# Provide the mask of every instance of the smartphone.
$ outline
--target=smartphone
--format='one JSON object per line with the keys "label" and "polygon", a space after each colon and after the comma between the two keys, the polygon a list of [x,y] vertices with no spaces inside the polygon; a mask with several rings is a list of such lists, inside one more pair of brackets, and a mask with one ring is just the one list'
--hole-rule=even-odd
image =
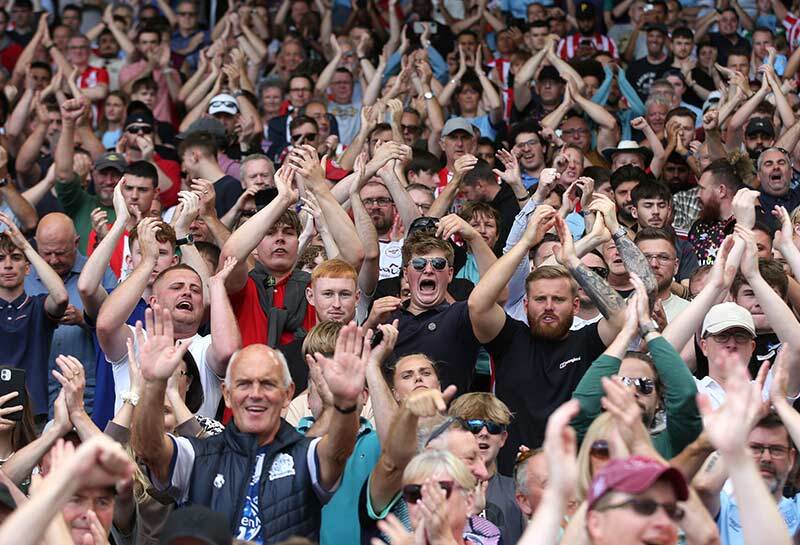
{"label": "smartphone", "polygon": [[265,207],[276,198],[278,194],[278,190],[272,187],[268,187],[258,191],[254,196],[255,204],[257,210],[261,210]]}
{"label": "smartphone", "polygon": [[384,334],[382,330],[381,329],[377,329],[374,333],[371,340],[370,345],[372,349],[376,348],[382,341],[384,336]]}
{"label": "smartphone", "polygon": [[[18,392],[17,396],[8,401],[8,406],[24,405],[26,397],[25,380],[25,371],[22,369],[4,366],[0,367],[0,397],[13,392]],[[23,415],[23,411],[16,411],[5,416],[4,418],[14,421],[21,421]]]}
{"label": "smartphone", "polygon": [[654,5],[649,3],[644,5],[643,11],[646,12],[652,11],[654,9]]}

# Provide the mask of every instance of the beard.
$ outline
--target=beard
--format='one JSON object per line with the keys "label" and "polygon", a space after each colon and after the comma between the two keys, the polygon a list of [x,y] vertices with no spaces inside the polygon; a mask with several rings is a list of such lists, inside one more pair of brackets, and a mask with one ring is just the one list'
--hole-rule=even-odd
{"label": "beard", "polygon": [[633,217],[628,203],[618,209],[618,215],[621,220],[625,223],[632,223],[636,221]]}
{"label": "beard", "polygon": [[562,339],[569,331],[572,324],[572,320],[566,320],[556,316],[557,320],[554,324],[544,324],[541,319],[548,314],[544,314],[538,319],[533,321],[529,315],[529,323],[531,323],[531,331],[535,338],[546,340],[553,341]]}
{"label": "beard", "polygon": [[702,207],[700,211],[698,216],[698,220],[705,222],[717,222],[720,218],[720,207],[718,201],[710,201],[706,203],[702,203]]}
{"label": "beard", "polygon": [[759,470],[765,469],[770,471],[774,473],[774,475],[770,477],[762,477],[765,483],[772,494],[776,493],[782,486],[782,479],[777,473],[775,466],[770,462],[761,460],[759,464]]}

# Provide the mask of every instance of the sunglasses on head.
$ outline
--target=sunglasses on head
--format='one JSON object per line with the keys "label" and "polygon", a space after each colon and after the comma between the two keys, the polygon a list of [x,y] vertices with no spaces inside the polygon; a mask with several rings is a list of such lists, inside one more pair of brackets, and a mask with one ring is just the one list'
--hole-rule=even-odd
{"label": "sunglasses on head", "polygon": [[215,107],[213,108],[221,107],[230,108],[234,108],[238,109],[238,104],[235,102],[223,100],[218,100],[210,103],[210,107]]}
{"label": "sunglasses on head", "polygon": [[600,458],[608,458],[610,454],[608,442],[605,440],[596,440],[591,444],[590,451],[590,455]]}
{"label": "sunglasses on head", "polygon": [[[402,487],[402,498],[409,504],[413,504],[421,499],[422,491],[422,484],[409,484]],[[450,498],[454,485],[453,481],[437,481],[440,488],[445,491],[446,500]]]}
{"label": "sunglasses on head", "polygon": [[149,126],[131,126],[126,129],[129,134],[150,134],[153,132],[153,128]]}
{"label": "sunglasses on head", "polygon": [[655,384],[652,379],[643,377],[619,377],[622,383],[627,386],[633,386],[640,394],[647,395],[653,392],[655,388]]}
{"label": "sunglasses on head", "polygon": [[673,503],[660,503],[652,499],[646,498],[633,498],[624,502],[603,507],[597,510],[602,511],[629,507],[637,514],[643,516],[651,516],[660,508],[664,509],[667,515],[672,521],[677,522],[681,521],[685,515],[685,511],[680,507]]}
{"label": "sunglasses on head", "polygon": [[442,271],[447,267],[448,263],[446,259],[442,257],[425,258],[421,257],[416,257],[411,260],[410,264],[414,270],[420,272],[424,271],[428,263],[430,263],[433,269],[437,271]]}
{"label": "sunglasses on head", "polygon": [[466,424],[472,434],[477,434],[481,432],[485,426],[489,434],[494,435],[500,434],[506,430],[506,425],[483,419],[466,419]]}

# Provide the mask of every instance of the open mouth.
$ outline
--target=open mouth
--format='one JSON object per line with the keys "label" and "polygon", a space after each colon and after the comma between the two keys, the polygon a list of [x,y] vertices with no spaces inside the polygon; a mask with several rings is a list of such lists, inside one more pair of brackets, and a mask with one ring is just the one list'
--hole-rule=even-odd
{"label": "open mouth", "polygon": [[488,451],[490,447],[491,446],[487,443],[479,443],[478,446],[479,446],[479,450],[484,451]]}
{"label": "open mouth", "polygon": [[287,251],[283,248],[278,248],[274,250],[273,250],[272,254],[275,256],[285,256],[287,255]]}
{"label": "open mouth", "polygon": [[248,414],[255,415],[260,415],[266,412],[266,408],[264,407],[256,406],[252,406],[250,407],[246,407],[245,410]]}
{"label": "open mouth", "polygon": [[540,322],[542,323],[549,324],[553,324],[558,322],[558,317],[552,314],[545,314],[540,318]]}
{"label": "open mouth", "polygon": [[420,293],[427,294],[431,294],[435,293],[437,288],[437,282],[431,279],[422,279],[419,283],[419,289]]}
{"label": "open mouth", "polygon": [[185,300],[179,300],[175,307],[178,310],[186,311],[190,312],[194,309],[193,305],[191,301],[187,299],[183,299]]}

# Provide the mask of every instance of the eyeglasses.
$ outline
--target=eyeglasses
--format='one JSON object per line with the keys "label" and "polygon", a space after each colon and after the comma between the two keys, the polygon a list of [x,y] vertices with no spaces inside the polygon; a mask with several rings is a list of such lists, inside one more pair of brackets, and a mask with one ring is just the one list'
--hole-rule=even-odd
{"label": "eyeglasses", "polygon": [[369,198],[361,200],[365,206],[374,206],[385,207],[390,205],[394,203],[393,199],[387,198]]}
{"label": "eyeglasses", "polygon": [[609,271],[606,267],[589,267],[589,269],[602,278],[605,279],[607,278]]}
{"label": "eyeglasses", "polygon": [[223,107],[228,108],[234,108],[238,110],[238,106],[237,102],[233,101],[221,100],[217,100],[210,103],[210,107],[215,108]]}
{"label": "eyeglasses", "polygon": [[[402,487],[402,496],[406,503],[413,504],[421,499],[422,484],[410,484]],[[452,493],[454,486],[454,481],[437,481],[440,488],[445,491],[446,499],[449,499]]]}
{"label": "eyeglasses", "polygon": [[605,440],[596,440],[591,444],[590,451],[590,455],[598,458],[602,458],[606,459],[609,458],[610,454],[608,442]]}
{"label": "eyeglasses", "polygon": [[652,379],[643,377],[620,377],[622,383],[627,386],[634,386],[638,392],[644,395],[649,395],[655,390],[655,384]]}
{"label": "eyeglasses", "polygon": [[425,258],[421,257],[416,257],[411,260],[410,263],[412,267],[415,271],[421,272],[425,270],[429,262],[434,270],[439,271],[443,271],[447,267],[448,263],[446,259],[442,257]]}
{"label": "eyeglasses", "polygon": [[788,454],[789,450],[787,447],[776,445],[763,445],[755,443],[751,443],[749,446],[753,455],[757,457],[761,457],[765,451],[769,452],[771,458],[776,459],[780,459],[785,458]]}
{"label": "eyeglasses", "polygon": [[604,511],[614,509],[627,508],[631,508],[636,514],[644,516],[651,516],[661,507],[670,519],[675,522],[681,521],[685,514],[684,510],[680,507],[673,503],[659,503],[654,500],[645,498],[632,498],[624,502],[618,504],[610,505],[596,509],[599,511]]}
{"label": "eyeglasses", "polygon": [[505,431],[506,431],[507,426],[493,421],[482,419],[469,419],[465,421],[469,431],[475,434],[479,434],[485,426],[489,434],[494,435],[498,435]]}
{"label": "eyeglasses", "polygon": [[531,148],[538,145],[542,145],[540,141],[536,139],[532,139],[527,141],[516,144],[516,148],[517,147],[521,149],[527,148]]}
{"label": "eyeglasses", "polygon": [[742,332],[732,333],[726,332],[721,333],[709,335],[714,341],[720,344],[724,344],[728,342],[732,337],[737,345],[742,345],[747,344],[753,340],[753,336],[748,333]]}
{"label": "eyeglasses", "polygon": [[666,264],[667,263],[674,262],[675,258],[667,254],[649,254],[645,253],[644,255],[648,263],[655,259],[658,263]]}
{"label": "eyeglasses", "polygon": [[153,128],[150,126],[130,126],[126,129],[129,134],[150,134],[153,132]]}
{"label": "eyeglasses", "polygon": [[291,135],[292,141],[296,143],[303,141],[310,141],[316,139],[318,133],[301,133],[299,134],[295,134]]}

